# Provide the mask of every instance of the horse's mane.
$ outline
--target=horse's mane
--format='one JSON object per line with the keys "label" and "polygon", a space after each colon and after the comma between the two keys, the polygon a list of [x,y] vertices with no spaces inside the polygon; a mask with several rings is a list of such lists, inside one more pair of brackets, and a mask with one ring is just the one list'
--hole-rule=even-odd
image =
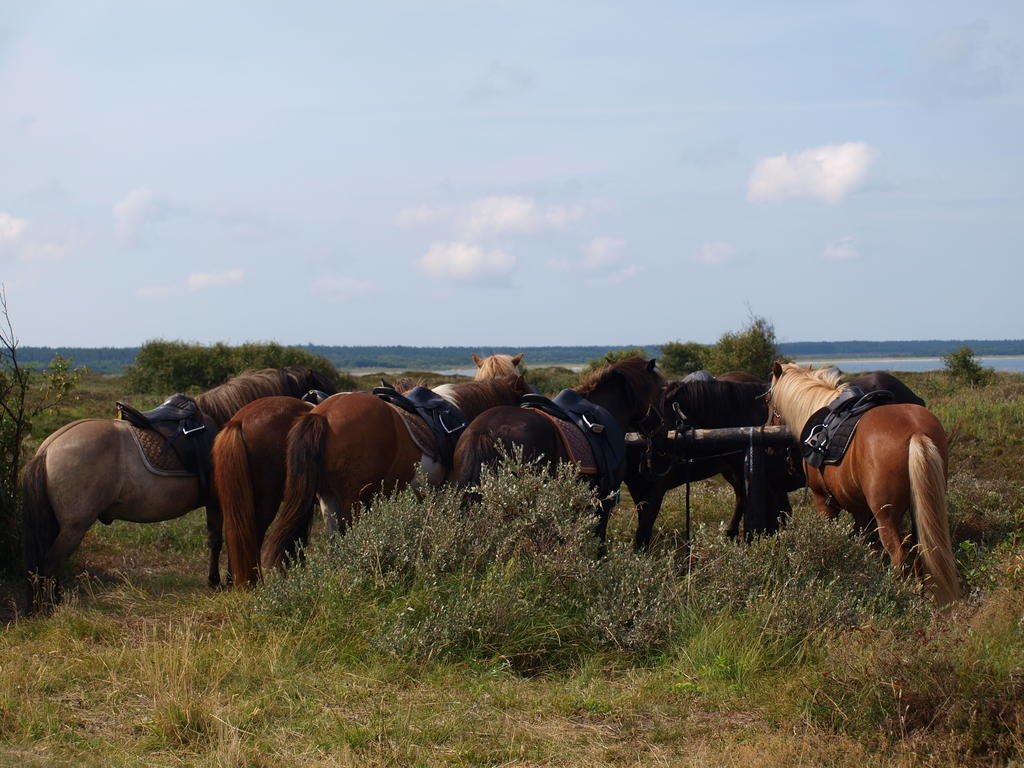
{"label": "horse's mane", "polygon": [[811,376],[815,378],[823,383],[836,388],[840,385],[842,376],[843,375],[841,370],[831,365],[829,365],[816,369],[808,369]]}
{"label": "horse's mane", "polygon": [[437,392],[458,407],[470,420],[492,406],[513,403],[530,390],[522,376],[513,375],[494,378],[455,383],[443,386],[443,391]]}
{"label": "horse's mane", "polygon": [[478,365],[475,375],[475,380],[481,380],[503,376],[520,375],[520,371],[517,365],[513,360],[513,356],[505,354],[496,354],[482,359]]}
{"label": "horse's mane", "polygon": [[787,363],[782,365],[783,374],[777,377],[773,376],[770,397],[772,405],[792,431],[799,435],[807,421],[814,412],[827,405],[846,389],[847,385],[838,383],[838,377],[828,372],[829,368],[820,369],[806,368]]}
{"label": "horse's mane", "polygon": [[243,406],[261,397],[280,395],[300,397],[314,387],[333,395],[335,389],[326,376],[314,370],[300,366],[292,366],[284,368],[271,368],[247,371],[214,388],[194,397],[200,410],[219,425],[223,425]]}
{"label": "horse's mane", "polygon": [[661,388],[662,379],[660,374],[648,370],[648,362],[642,358],[634,356],[605,366],[585,376],[574,389],[585,398],[601,386],[609,382],[613,376],[621,376],[625,380],[626,388],[639,402],[649,398],[651,387]]}
{"label": "horse's mane", "polygon": [[764,423],[767,418],[767,408],[763,398],[767,390],[767,382],[732,382],[695,380],[670,382],[665,391],[666,406],[678,401],[683,411],[695,427],[722,427],[747,426],[753,423]]}

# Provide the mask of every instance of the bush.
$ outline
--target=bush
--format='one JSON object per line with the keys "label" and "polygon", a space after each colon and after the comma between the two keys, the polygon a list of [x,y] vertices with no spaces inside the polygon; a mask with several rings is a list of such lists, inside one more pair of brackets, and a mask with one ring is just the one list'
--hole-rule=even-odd
{"label": "bush", "polygon": [[547,395],[554,395],[566,388],[571,388],[577,385],[580,378],[579,374],[567,368],[555,366],[529,368],[525,374],[525,378],[529,384]]}
{"label": "bush", "polygon": [[514,460],[486,473],[479,489],[481,502],[466,506],[458,488],[411,490],[377,500],[345,535],[307,553],[306,567],[293,569],[286,578],[269,578],[258,596],[259,611],[265,616],[306,626],[316,623],[344,643],[357,625],[378,651],[419,658],[501,657],[521,672],[557,666],[595,649],[614,648],[631,655],[660,650],[670,638],[673,619],[679,614],[680,586],[670,557],[635,554],[630,546],[614,546],[599,559],[591,492],[566,464],[553,476]]}
{"label": "bush", "polygon": [[788,362],[787,358],[781,356],[778,349],[773,325],[765,318],[753,315],[744,329],[738,332],[727,332],[721,336],[717,343],[707,349],[703,359],[704,366],[715,376],[729,371],[743,371],[757,376],[766,381],[770,379],[772,366],[775,361]]}
{"label": "bush", "polygon": [[708,354],[709,347],[695,342],[667,342],[661,349],[660,366],[667,375],[682,376],[707,367],[705,360]]}
{"label": "bush", "polygon": [[971,347],[964,345],[957,350],[942,357],[945,369],[950,376],[956,381],[971,386],[985,386],[994,379],[994,369],[989,367],[983,367],[978,361]]}
{"label": "bush", "polygon": [[582,372],[587,373],[595,371],[609,364],[621,361],[631,357],[638,357],[646,359],[648,356],[647,349],[640,347],[632,347],[608,351],[603,357],[590,359],[585,366]]}
{"label": "bush", "polygon": [[276,343],[249,343],[234,347],[221,343],[207,346],[176,341],[153,340],[146,343],[140,350],[133,364],[126,369],[126,379],[131,391],[141,393],[170,393],[211,389],[248,369],[275,368],[299,365],[318,370],[336,382],[339,387],[355,386],[350,377],[340,377],[336,369],[326,358],[295,347],[284,347]]}

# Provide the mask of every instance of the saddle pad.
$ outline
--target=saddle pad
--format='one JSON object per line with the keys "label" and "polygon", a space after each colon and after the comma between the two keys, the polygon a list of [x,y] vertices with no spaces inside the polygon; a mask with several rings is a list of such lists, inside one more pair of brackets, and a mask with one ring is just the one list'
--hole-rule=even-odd
{"label": "saddle pad", "polygon": [[155,430],[139,428],[132,424],[128,425],[137,446],[144,464],[149,471],[160,476],[193,477],[196,476],[186,469],[175,451],[166,446],[166,438]]}
{"label": "saddle pad", "polygon": [[558,418],[540,409],[531,409],[547,418],[559,433],[565,452],[580,474],[597,475],[599,471],[589,442],[581,429],[574,424]]}
{"label": "saddle pad", "polygon": [[412,413],[393,403],[385,401],[401,418],[409,433],[410,437],[423,454],[428,456],[435,461],[441,460],[435,436],[427,423],[418,414]]}

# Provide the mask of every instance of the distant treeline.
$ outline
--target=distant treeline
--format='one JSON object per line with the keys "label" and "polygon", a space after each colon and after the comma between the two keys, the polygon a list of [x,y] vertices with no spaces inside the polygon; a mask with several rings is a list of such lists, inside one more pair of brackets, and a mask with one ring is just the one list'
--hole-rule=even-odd
{"label": "distant treeline", "polygon": [[[292,345],[315,355],[321,355],[341,370],[369,369],[432,370],[472,367],[471,352],[480,355],[525,353],[525,362],[532,367],[559,364],[582,365],[620,346],[476,347],[348,346]],[[778,344],[781,353],[792,358],[834,358],[873,357],[890,358],[913,357],[938,357],[968,346],[979,356],[1008,355],[1024,355],[1024,340],[966,340],[791,342]],[[140,347],[114,348],[20,347],[18,351],[19,362],[26,365],[46,365],[56,356],[72,359],[74,367],[86,366],[90,371],[100,373],[120,373],[136,359]],[[652,357],[659,356],[661,345],[641,345]]]}

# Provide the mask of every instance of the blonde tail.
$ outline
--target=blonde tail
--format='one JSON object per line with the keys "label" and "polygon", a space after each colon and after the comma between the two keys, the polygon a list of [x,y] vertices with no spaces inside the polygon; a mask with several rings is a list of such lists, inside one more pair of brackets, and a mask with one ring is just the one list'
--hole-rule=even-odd
{"label": "blonde tail", "polygon": [[941,455],[930,438],[922,434],[914,434],[911,439],[909,449],[909,473],[911,489],[912,512],[916,522],[920,549],[927,574],[926,582],[930,587],[939,605],[945,605],[961,597],[961,592],[956,566],[952,551],[947,512],[945,470]]}

